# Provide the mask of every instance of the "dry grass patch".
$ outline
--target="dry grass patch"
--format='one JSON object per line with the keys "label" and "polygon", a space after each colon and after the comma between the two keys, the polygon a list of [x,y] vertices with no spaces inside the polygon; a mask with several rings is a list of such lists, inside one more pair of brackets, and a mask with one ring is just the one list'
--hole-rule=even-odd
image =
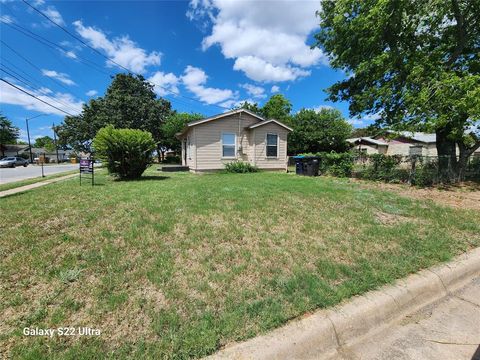
{"label": "dry grass patch", "polygon": [[[193,175],[189,174],[169,174],[167,179],[155,181],[156,172],[151,170],[149,181],[112,181],[101,174],[98,179],[104,186],[78,188],[74,180],[3,200],[0,204],[5,224],[15,224],[0,233],[0,253],[5,254],[0,272],[1,300],[0,306],[1,342],[8,344],[4,354],[19,358],[91,358],[98,354],[111,354],[115,358],[166,358],[185,359],[205,356],[228,343],[244,339],[269,330],[293,318],[322,307],[327,307],[455,255],[480,244],[478,213],[461,209],[451,209],[415,201],[381,189],[373,189],[333,178],[307,178],[278,173]],[[83,325],[101,329],[101,338],[34,338],[22,336],[21,329],[25,326],[50,327]]]}
{"label": "dry grass patch", "polygon": [[422,201],[432,201],[438,204],[461,209],[465,209],[480,210],[480,183],[469,182],[457,185],[443,186],[439,186],[428,188],[420,188],[402,184],[393,184],[378,182],[372,182],[355,179],[350,180],[358,183],[367,188],[392,191],[400,195]]}

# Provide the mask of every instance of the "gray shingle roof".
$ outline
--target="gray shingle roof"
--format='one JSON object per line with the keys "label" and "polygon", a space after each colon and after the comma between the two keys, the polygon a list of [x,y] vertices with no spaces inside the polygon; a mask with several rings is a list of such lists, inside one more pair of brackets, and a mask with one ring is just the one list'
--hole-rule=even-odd
{"label": "gray shingle roof", "polygon": [[360,141],[363,141],[377,145],[383,146],[387,146],[389,144],[385,142],[380,140],[374,139],[370,137],[357,137],[359,138],[355,138],[347,139],[347,142],[354,144]]}
{"label": "gray shingle roof", "polygon": [[434,133],[414,132],[408,131],[401,131],[397,132],[390,132],[394,134],[396,133],[406,138],[412,139],[412,140],[424,143],[435,143],[436,141],[436,134]]}

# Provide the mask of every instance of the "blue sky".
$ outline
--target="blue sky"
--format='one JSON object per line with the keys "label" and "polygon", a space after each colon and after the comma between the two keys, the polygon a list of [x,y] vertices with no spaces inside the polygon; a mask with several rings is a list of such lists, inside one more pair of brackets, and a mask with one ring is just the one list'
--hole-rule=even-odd
{"label": "blue sky", "polygon": [[[242,1],[220,0],[164,1],[56,1],[28,0],[31,4],[104,55],[136,73],[140,73],[156,85],[157,94],[170,100],[176,110],[212,115],[245,100],[263,103],[274,93],[279,92],[291,100],[296,111],[302,108],[336,107],[348,118],[348,104],[326,102],[325,88],[342,78],[345,74],[331,69],[325,56],[319,49],[311,50],[312,35],[318,28],[315,12],[318,8],[318,1]],[[1,0],[1,42],[2,78],[71,114],[76,114],[90,97],[103,95],[110,82],[109,75],[125,71],[71,37],[20,1]],[[22,129],[21,138],[26,139],[24,118],[46,114],[30,121],[31,136],[52,135],[51,123],[60,124],[65,114],[25,95],[5,83],[1,83],[0,105],[2,113]],[[60,45],[64,50],[47,46],[22,33],[26,32],[32,37],[41,36],[41,41]],[[372,119],[350,120],[357,126],[368,124]]]}

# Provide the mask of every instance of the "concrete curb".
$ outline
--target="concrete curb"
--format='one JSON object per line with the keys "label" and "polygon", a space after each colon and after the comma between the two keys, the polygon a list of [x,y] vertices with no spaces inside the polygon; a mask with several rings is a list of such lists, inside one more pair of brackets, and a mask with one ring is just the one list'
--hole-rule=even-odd
{"label": "concrete curb", "polygon": [[295,320],[280,328],[242,343],[234,344],[208,357],[210,359],[311,359],[328,358],[342,351],[343,347],[357,343],[366,337],[382,331],[394,321],[414,312],[430,304],[463,287],[474,278],[480,275],[480,247],[461,255],[451,262],[433,267],[399,280],[393,285],[385,286],[379,289],[354,298],[348,302],[327,310],[320,310],[307,318]]}
{"label": "concrete curb", "polygon": [[73,177],[78,176],[78,173],[74,174],[72,174],[43,181],[41,181],[31,184],[19,187],[14,188],[0,192],[0,198],[12,195],[30,190],[43,186],[60,181],[68,179]]}

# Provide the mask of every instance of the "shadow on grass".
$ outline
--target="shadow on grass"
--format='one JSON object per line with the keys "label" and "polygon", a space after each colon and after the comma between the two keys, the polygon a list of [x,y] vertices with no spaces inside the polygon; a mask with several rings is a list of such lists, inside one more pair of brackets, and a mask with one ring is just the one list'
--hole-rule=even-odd
{"label": "shadow on grass", "polygon": [[140,178],[134,179],[115,179],[114,181],[122,182],[126,182],[145,181],[156,181],[169,179],[171,177],[165,176],[156,176],[149,175],[145,176],[141,176]]}
{"label": "shadow on grass", "polygon": [[440,184],[433,187],[431,188],[436,188],[440,190],[449,191],[459,191],[473,192],[480,191],[480,181],[474,180],[475,181],[469,180],[471,181],[466,181],[454,184]]}

